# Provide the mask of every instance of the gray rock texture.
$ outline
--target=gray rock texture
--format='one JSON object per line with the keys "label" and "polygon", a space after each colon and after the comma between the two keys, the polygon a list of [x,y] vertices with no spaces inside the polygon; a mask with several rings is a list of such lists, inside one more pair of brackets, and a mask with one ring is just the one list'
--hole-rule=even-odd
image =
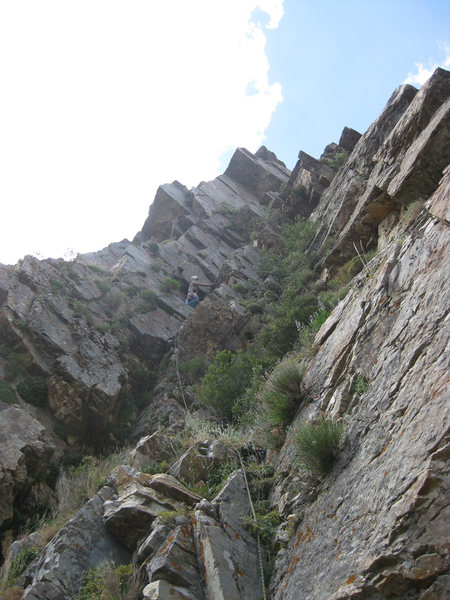
{"label": "gray rock texture", "polygon": [[23,596],[24,600],[68,600],[78,593],[82,576],[89,570],[106,560],[111,560],[117,564],[124,564],[130,562],[130,554],[106,531],[103,519],[103,508],[104,502],[99,494],[88,502],[56,535],[46,547],[38,562],[34,566],[32,580],[27,587]]}
{"label": "gray rock texture", "polygon": [[[45,508],[52,495],[51,491],[42,480],[48,473],[48,463],[55,453],[55,447],[42,424],[30,415],[17,406],[12,406],[0,412],[0,525],[5,527],[11,524],[13,517],[13,508],[20,506],[23,512],[38,507]],[[29,499],[36,494],[38,501],[38,505],[34,505]]]}
{"label": "gray rock texture", "polygon": [[[316,338],[316,354],[307,366],[304,382],[311,403],[297,415],[298,424],[321,411],[346,422],[346,441],[331,473],[322,482],[312,496],[292,494],[287,477],[274,488],[272,503],[281,506],[290,502],[283,510],[297,513],[299,523],[286,549],[279,552],[272,584],[274,599],[301,597],[310,600],[328,599],[444,598],[448,592],[449,546],[448,542],[449,480],[448,476],[449,366],[448,312],[450,297],[447,275],[450,269],[449,234],[443,198],[449,199],[448,170],[443,178],[434,173],[434,191],[430,179],[411,189],[409,182],[421,177],[423,162],[438,154],[441,172],[448,159],[441,137],[449,134],[443,121],[434,135],[436,121],[443,119],[448,100],[448,73],[438,72],[414,98],[379,152],[373,175],[381,180],[390,198],[401,203],[407,188],[409,197],[426,199],[426,208],[411,226],[407,220],[392,230],[379,253],[357,279],[354,287],[323,325]],[[365,221],[362,213],[374,215],[380,205],[377,199],[363,191],[354,207],[360,214],[342,227],[340,250],[352,238],[352,223]],[[329,224],[342,217],[348,190],[344,184],[348,163],[332,183],[336,194],[331,204],[337,211],[328,217]],[[280,472],[287,468],[294,450],[289,438],[276,462]],[[357,162],[356,149],[365,142],[362,136],[348,162]],[[382,213],[395,211],[397,204],[387,202]],[[365,391],[357,392],[356,381],[365,382]],[[400,139],[406,137],[410,141],[400,150]],[[412,120],[421,130],[413,132]],[[427,158],[420,153],[428,146]]]}
{"label": "gray rock texture", "polygon": [[[134,438],[128,464],[115,469],[104,487],[58,532],[21,577],[25,600],[69,600],[78,594],[82,575],[108,558],[117,564],[135,563],[144,577],[142,596],[149,600],[259,600],[263,595],[258,544],[248,530],[251,507],[243,471],[234,471],[212,501],[197,494],[215,468],[230,462],[235,452],[213,438],[181,445],[186,410],[196,410],[196,383],[218,350],[244,350],[259,324],[247,307],[259,286],[275,305],[282,291],[274,277],[261,281],[258,274],[259,249],[280,249],[283,242],[269,208],[278,207],[280,223],[299,216],[318,223],[308,258],[320,253],[311,287],[317,292],[355,258],[364,264],[347,293],[318,331],[310,354],[302,353],[304,397],[282,447],[265,455],[275,473],[268,504],[281,518],[270,552],[276,555],[269,587],[273,600],[443,600],[450,597],[449,355],[450,189],[450,73],[439,68],[419,91],[407,84],[397,88],[380,116],[362,136],[346,127],[338,143],[329,144],[319,161],[301,152],[293,173],[263,146],[255,155],[238,148],[224,175],[189,190],[178,181],[160,186],[143,227],[132,242],[125,240],[69,261],[27,257],[19,266],[0,266],[0,373],[6,400],[0,401],[0,529],[12,526],[14,510],[24,508],[31,514],[53,494],[46,482],[51,461],[72,446],[94,453]],[[296,462],[295,428],[320,416],[342,421],[345,435],[329,472],[313,479]],[[194,274],[212,285],[194,311],[183,303],[188,283]],[[46,384],[48,398],[28,398],[23,385],[31,377]],[[10,559],[43,542],[33,533],[13,545]],[[253,458],[261,455],[250,444],[243,449]],[[162,362],[164,376],[151,388]],[[200,373],[179,374],[189,364]],[[150,475],[157,467],[170,472]]]}

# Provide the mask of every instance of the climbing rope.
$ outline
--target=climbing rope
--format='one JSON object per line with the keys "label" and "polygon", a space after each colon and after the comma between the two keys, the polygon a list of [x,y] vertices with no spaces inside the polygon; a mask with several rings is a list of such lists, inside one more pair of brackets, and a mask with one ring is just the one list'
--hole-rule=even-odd
{"label": "climbing rope", "polygon": [[[252,499],[245,468],[242,458],[238,450],[235,447],[235,451],[238,456],[240,464],[243,474],[246,488],[251,509],[252,514],[256,528],[258,525],[257,518]],[[262,556],[261,542],[258,530],[256,534],[257,542],[258,556],[262,586],[263,596],[263,600],[267,600],[267,598],[264,580],[264,574]]]}

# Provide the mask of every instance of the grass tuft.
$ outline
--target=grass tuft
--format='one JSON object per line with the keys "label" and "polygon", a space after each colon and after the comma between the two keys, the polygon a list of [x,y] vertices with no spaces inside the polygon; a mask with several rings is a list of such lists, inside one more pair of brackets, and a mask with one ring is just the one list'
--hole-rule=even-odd
{"label": "grass tuft", "polygon": [[300,469],[307,472],[315,479],[319,479],[329,473],[335,460],[336,456],[344,431],[344,423],[332,419],[328,419],[321,417],[314,422],[303,425],[295,431],[293,437],[296,456],[296,462]]}

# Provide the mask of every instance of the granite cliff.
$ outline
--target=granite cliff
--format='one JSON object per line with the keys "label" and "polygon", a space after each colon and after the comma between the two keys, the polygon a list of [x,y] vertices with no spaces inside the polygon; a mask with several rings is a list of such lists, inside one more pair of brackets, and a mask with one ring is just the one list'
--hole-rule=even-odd
{"label": "granite cliff", "polygon": [[[381,115],[363,135],[346,127],[338,143],[328,144],[319,160],[301,152],[292,173],[264,146],[255,154],[238,148],[224,174],[189,190],[178,181],[159,187],[142,229],[132,241],[125,240],[69,261],[28,257],[15,266],[0,265],[0,524],[5,598],[48,599],[101,598],[101,590],[87,596],[86,577],[109,564],[110,575],[128,564],[136,598],[246,599],[261,598],[323,600],[403,598],[433,600],[449,597],[448,359],[450,143],[450,73],[439,68],[419,91],[406,84],[394,91]],[[314,476],[299,464],[296,441],[303,426],[323,421],[339,424],[344,432],[326,472]],[[265,393],[285,363],[302,376],[286,420],[261,425]],[[91,475],[108,453],[118,457],[107,472],[85,488],[66,513],[60,508],[65,484],[73,497],[78,475]],[[193,274],[212,286],[194,311],[184,304],[185,290]],[[50,513],[57,525],[44,533],[36,521],[21,535],[26,518]],[[298,337],[314,332],[314,342],[300,351]],[[231,413],[222,411],[231,397]]]}

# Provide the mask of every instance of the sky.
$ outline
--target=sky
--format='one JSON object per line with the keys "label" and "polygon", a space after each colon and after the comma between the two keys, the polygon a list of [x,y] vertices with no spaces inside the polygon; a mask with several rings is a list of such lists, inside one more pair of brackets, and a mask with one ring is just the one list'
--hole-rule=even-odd
{"label": "sky", "polygon": [[1,208],[0,263],[13,264],[26,255],[72,258],[75,253],[94,251],[125,238],[132,239],[142,227],[159,184],[178,180],[189,188],[223,173],[236,147],[245,147],[254,153],[263,143],[292,169],[300,149],[318,158],[328,142],[338,141],[344,125],[364,132],[380,113],[395,88],[406,81],[419,88],[438,65],[450,69],[450,2],[441,0],[181,0],[0,0],[0,196]]}

